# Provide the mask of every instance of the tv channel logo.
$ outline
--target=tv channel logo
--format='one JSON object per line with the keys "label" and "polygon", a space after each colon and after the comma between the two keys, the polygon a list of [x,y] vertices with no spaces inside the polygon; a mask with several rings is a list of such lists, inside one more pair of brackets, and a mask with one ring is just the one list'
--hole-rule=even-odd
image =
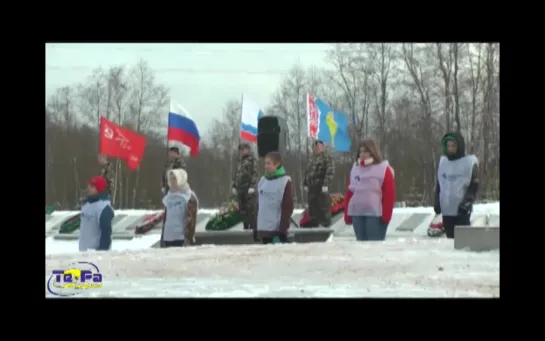
{"label": "tv channel logo", "polygon": [[66,269],[53,270],[52,274],[47,282],[47,290],[51,295],[64,297],[77,295],[86,290],[97,289],[101,289],[103,286],[103,277],[99,269],[95,264],[88,262],[78,262],[70,264]]}

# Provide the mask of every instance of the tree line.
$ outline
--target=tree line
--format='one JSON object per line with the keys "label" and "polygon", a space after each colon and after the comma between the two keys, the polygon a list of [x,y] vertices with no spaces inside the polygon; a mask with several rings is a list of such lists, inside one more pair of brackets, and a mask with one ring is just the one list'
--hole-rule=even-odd
{"label": "tree line", "polygon": [[[266,115],[277,115],[286,119],[289,127],[289,136],[284,164],[293,179],[296,203],[306,202],[302,184],[306,163],[312,152],[311,141],[306,136],[306,94],[310,93],[326,101],[332,107],[349,115],[352,122],[351,129],[353,151],[349,153],[332,153],[336,161],[336,175],[330,190],[344,192],[350,168],[355,159],[358,144],[363,139],[371,138],[377,141],[385,157],[395,169],[398,200],[414,205],[426,205],[432,202],[438,162],[441,154],[440,139],[448,131],[459,131],[466,138],[466,152],[476,154],[479,160],[481,182],[480,199],[499,200],[499,43],[359,44],[333,44],[326,55],[329,68],[293,66],[283,78],[271,98],[271,105],[263,109]],[[112,160],[116,170],[114,199],[116,208],[156,208],[161,206],[160,181],[166,156],[164,128],[161,118],[167,113],[169,102],[169,89],[156,80],[154,70],[143,60],[135,65],[121,65],[108,68],[97,67],[81,84],[61,86],[46,102],[46,204],[54,204],[63,209],[77,208],[88,178],[100,171],[96,159],[98,151],[98,124],[100,115],[147,136],[147,148],[140,167],[136,172],[129,171],[123,162]],[[201,132],[203,136],[198,157],[187,160],[191,186],[198,193],[201,207],[216,207],[230,198],[231,177],[236,166],[241,104],[238,97],[227,102],[209,129]]]}

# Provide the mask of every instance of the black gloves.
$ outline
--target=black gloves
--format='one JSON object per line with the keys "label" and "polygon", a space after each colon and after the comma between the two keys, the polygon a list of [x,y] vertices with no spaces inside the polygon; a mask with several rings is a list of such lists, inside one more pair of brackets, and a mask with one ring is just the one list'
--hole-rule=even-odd
{"label": "black gloves", "polygon": [[461,203],[458,210],[459,215],[460,214],[471,214],[472,210],[472,203],[468,201]]}

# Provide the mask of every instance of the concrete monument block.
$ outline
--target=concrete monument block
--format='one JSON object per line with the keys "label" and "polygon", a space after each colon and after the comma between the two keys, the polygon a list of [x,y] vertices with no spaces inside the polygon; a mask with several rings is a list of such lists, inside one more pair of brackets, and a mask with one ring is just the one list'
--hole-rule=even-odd
{"label": "concrete monument block", "polygon": [[488,224],[488,214],[472,214],[470,218],[470,220],[471,226],[487,226]]}
{"label": "concrete monument block", "polygon": [[402,232],[412,232],[426,220],[431,215],[428,213],[414,213],[404,221],[398,226],[396,227],[395,231]]}
{"label": "concrete monument block", "polygon": [[69,234],[60,234],[60,233],[53,236],[54,240],[58,240],[69,241],[79,240],[80,230],[79,232],[79,229]]}
{"label": "concrete monument block", "polygon": [[[226,231],[214,231],[196,232],[195,237],[196,241],[196,245],[204,245],[208,244],[219,245],[239,245],[260,244],[260,242],[254,242],[252,231],[236,231],[228,230]],[[333,233],[333,229],[327,228],[315,228],[311,229],[301,228],[291,228],[289,234],[289,239],[296,243],[302,243],[325,242]],[[158,242],[151,247],[159,247],[159,242]]]}
{"label": "concrete monument block", "polygon": [[486,251],[499,250],[500,244],[500,236],[499,227],[483,226],[456,226],[455,229],[454,248],[458,250],[463,249],[479,252]]}
{"label": "concrete monument block", "polygon": [[500,225],[500,218],[499,214],[490,214],[489,218],[488,225],[492,227],[499,227]]}
{"label": "concrete monument block", "polygon": [[51,216],[51,218],[50,219],[46,221],[46,235],[48,236],[57,234],[59,232],[61,225],[69,219],[79,214],[79,212],[67,212],[69,213]]}

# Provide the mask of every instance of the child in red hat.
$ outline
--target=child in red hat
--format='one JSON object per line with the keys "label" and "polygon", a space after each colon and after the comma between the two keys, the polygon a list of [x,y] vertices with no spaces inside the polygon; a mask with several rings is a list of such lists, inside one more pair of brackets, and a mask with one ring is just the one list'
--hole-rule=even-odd
{"label": "child in red hat", "polygon": [[105,178],[99,176],[95,176],[90,179],[88,183],[88,196],[82,208],[80,227],[79,251],[96,250],[105,251],[110,249],[111,245],[112,223],[114,215],[114,211],[111,205],[110,198],[107,189],[107,182]]}

